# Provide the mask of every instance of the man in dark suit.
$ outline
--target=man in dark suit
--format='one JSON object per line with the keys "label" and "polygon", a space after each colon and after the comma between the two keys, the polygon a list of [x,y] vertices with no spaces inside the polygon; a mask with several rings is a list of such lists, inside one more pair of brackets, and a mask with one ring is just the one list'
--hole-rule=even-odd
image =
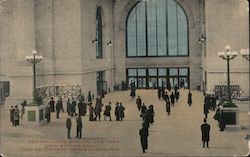
{"label": "man in dark suit", "polygon": [[82,135],[82,120],[80,115],[78,115],[77,119],[76,117],[77,129],[77,135],[76,133],[77,136],[75,137],[80,139]]}
{"label": "man in dark suit", "polygon": [[203,121],[204,122],[201,126],[202,136],[203,147],[205,147],[205,142],[206,144],[208,149],[209,145],[210,135],[210,126],[211,125],[207,124],[207,122],[205,118]]}
{"label": "man in dark suit", "polygon": [[68,139],[72,138],[70,136],[70,132],[72,124],[70,117],[69,115],[66,121],[67,135]]}
{"label": "man in dark suit", "polygon": [[145,152],[145,150],[148,149],[148,137],[149,135],[148,130],[148,126],[144,124],[143,122],[142,127],[139,132],[141,144],[143,152],[144,154]]}

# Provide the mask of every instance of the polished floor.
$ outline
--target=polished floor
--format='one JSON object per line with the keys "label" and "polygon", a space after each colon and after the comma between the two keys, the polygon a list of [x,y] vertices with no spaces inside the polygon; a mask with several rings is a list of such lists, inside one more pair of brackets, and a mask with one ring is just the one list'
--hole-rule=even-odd
{"label": "polished floor", "polygon": [[[129,97],[129,91],[121,91],[110,93],[103,99],[104,105],[111,101],[112,103],[112,121],[104,121],[102,116],[100,121],[88,122],[88,112],[86,117],[83,117],[83,139],[78,139],[74,138],[76,134],[75,118],[71,119],[73,123],[71,133],[72,139],[68,140],[66,136],[66,130],[65,123],[67,115],[63,112],[60,119],[56,119],[56,115],[52,113],[52,123],[41,127],[27,127],[23,126],[13,127],[9,121],[9,111],[8,104],[2,105],[0,114],[1,118],[0,125],[0,153],[2,153],[7,157],[66,157],[113,156],[111,157],[124,156],[135,157],[142,156],[234,156],[242,156],[248,152],[248,141],[244,138],[249,132],[249,118],[246,111],[248,103],[238,104],[244,109],[240,109],[240,114],[239,118],[242,129],[237,131],[228,131],[220,132],[217,123],[213,118],[214,113],[212,110],[208,116],[208,122],[211,126],[210,143],[210,148],[202,148],[200,124],[201,126],[203,119],[203,96],[201,92],[196,91],[192,91],[193,95],[193,103],[190,108],[187,104],[187,90],[180,90],[180,100],[175,106],[171,108],[171,115],[167,116],[165,109],[165,105],[163,100],[158,100],[156,90],[137,90],[137,95],[141,96],[143,102],[148,106],[153,104],[155,111],[155,123],[149,129],[149,147],[145,154],[143,154],[140,146],[139,131],[142,122],[134,100]],[[122,102],[126,109],[124,121],[115,121],[114,115],[115,101]]]}

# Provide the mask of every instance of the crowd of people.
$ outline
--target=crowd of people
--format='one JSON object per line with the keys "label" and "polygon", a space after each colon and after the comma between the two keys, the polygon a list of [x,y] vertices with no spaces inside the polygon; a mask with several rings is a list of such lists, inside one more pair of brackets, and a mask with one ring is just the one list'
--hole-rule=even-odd
{"label": "crowd of people", "polygon": [[[104,105],[102,100],[104,96],[100,96],[95,99],[95,103],[93,100],[93,96],[90,91],[86,99],[85,99],[84,95],[82,95],[75,99],[75,98],[68,99],[66,103],[66,110],[64,110],[63,101],[60,96],[56,102],[52,96],[46,107],[45,114],[48,124],[51,120],[51,113],[56,112],[56,118],[60,120],[60,112],[67,112],[66,126],[67,130],[67,138],[70,139],[71,138],[72,118],[76,118],[76,138],[82,138],[82,130],[83,126],[82,117],[87,115],[88,110],[88,121],[100,121],[103,113],[104,117],[103,119],[105,122],[108,116],[110,122],[112,119],[112,103],[110,102],[106,105]],[[155,116],[154,105],[151,104],[147,106],[138,95],[135,101],[136,105],[136,110],[138,110],[138,115],[142,121],[142,126],[139,132],[141,145],[143,154],[148,148],[148,144],[149,128],[153,125]],[[208,146],[209,138],[210,126],[207,121],[209,110],[216,111],[216,102],[217,98],[213,95],[206,95],[204,101],[204,122],[201,126],[202,137],[203,147]],[[159,100],[164,100],[167,114],[169,116],[171,112],[171,108],[178,104],[178,102],[181,96],[179,90],[176,85],[173,90],[169,89],[162,88],[158,88],[157,92],[157,96]],[[19,119],[22,119],[25,112],[26,100],[21,105],[22,107],[20,112],[17,105],[15,107],[11,106],[10,111],[10,120],[13,126],[17,126],[20,125]],[[116,102],[114,111],[115,121],[122,121],[125,117],[125,108],[122,102]],[[190,89],[187,96],[187,102],[188,106],[192,106],[192,94]],[[135,91],[135,87],[131,91],[130,95],[133,99],[136,95]],[[78,111],[75,109],[78,108]]]}

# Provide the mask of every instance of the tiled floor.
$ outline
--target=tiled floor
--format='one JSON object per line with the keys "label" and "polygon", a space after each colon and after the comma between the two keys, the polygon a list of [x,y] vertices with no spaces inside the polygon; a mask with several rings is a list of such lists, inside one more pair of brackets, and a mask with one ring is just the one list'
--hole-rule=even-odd
{"label": "tiled floor", "polygon": [[[193,103],[190,108],[187,104],[187,90],[180,90],[180,100],[171,110],[171,115],[167,116],[165,109],[165,105],[163,100],[158,100],[156,90],[137,90],[137,95],[141,96],[142,100],[147,106],[153,103],[155,111],[155,123],[149,129],[149,148],[146,154],[143,154],[140,146],[139,131],[142,122],[134,100],[129,97],[129,91],[120,91],[107,94],[103,101],[106,105],[110,100],[112,103],[112,115],[113,121],[104,121],[102,116],[101,121],[89,122],[88,117],[83,117],[83,139],[74,139],[76,133],[75,118],[72,119],[73,125],[71,133],[72,139],[68,140],[66,137],[66,132],[65,121],[67,116],[65,112],[61,114],[61,119],[56,119],[54,114],[52,114],[52,122],[46,126],[38,127],[26,127],[22,126],[12,127],[9,121],[9,109],[6,105],[0,107],[1,111],[0,132],[0,153],[2,153],[7,157],[62,157],[103,156],[160,156],[242,156],[248,152],[247,140],[244,139],[249,130],[249,118],[246,111],[240,111],[240,124],[243,129],[238,131],[228,131],[220,132],[217,123],[213,118],[214,112],[210,112],[208,118],[208,122],[211,126],[210,143],[210,148],[202,148],[200,125],[202,124],[203,118],[203,96],[201,92],[193,91]],[[116,101],[123,102],[125,109],[125,120],[117,122],[114,117],[114,106]]]}

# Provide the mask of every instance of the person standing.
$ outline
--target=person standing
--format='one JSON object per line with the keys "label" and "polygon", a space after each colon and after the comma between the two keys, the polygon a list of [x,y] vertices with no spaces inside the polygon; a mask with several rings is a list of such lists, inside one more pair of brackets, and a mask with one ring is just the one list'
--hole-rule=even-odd
{"label": "person standing", "polygon": [[105,115],[104,119],[106,122],[106,117],[109,117],[110,119],[110,121],[112,121],[111,118],[111,102],[109,102],[109,104],[105,106],[104,116]]}
{"label": "person standing", "polygon": [[70,116],[69,115],[66,121],[67,134],[67,138],[70,139],[71,138],[70,135],[71,128],[72,124]]}
{"label": "person standing", "polygon": [[81,139],[82,135],[82,119],[80,115],[78,115],[77,119],[76,117],[77,131],[76,138],[77,138]]}
{"label": "person standing", "polygon": [[10,111],[10,121],[14,127],[15,122],[14,124],[14,117],[13,119],[14,115],[14,110],[13,106],[11,106]]}
{"label": "person standing", "polygon": [[148,138],[149,134],[148,133],[148,129],[144,124],[143,122],[142,127],[139,131],[141,145],[143,153],[145,153],[145,150],[148,149]]}
{"label": "person standing", "polygon": [[176,103],[177,102],[178,102],[180,94],[178,90],[175,92]]}
{"label": "person standing", "polygon": [[91,95],[91,91],[89,91],[88,94],[88,102],[90,102],[91,104],[92,100]]}
{"label": "person standing", "polygon": [[204,106],[203,106],[205,118],[207,118],[209,111],[209,104],[204,103]]}
{"label": "person standing", "polygon": [[60,111],[61,110],[64,112],[63,104],[61,96],[58,101],[60,107]]}
{"label": "person standing", "polygon": [[173,92],[172,92],[170,96],[171,104],[174,108],[175,100],[175,96]]}
{"label": "person standing", "polygon": [[84,116],[83,108],[84,106],[82,105],[84,105],[82,100],[81,98],[78,104],[78,115],[83,116]]}
{"label": "person standing", "polygon": [[140,111],[141,107],[141,103],[142,103],[140,96],[138,96],[136,100],[136,104],[137,104],[138,111]]}
{"label": "person standing", "polygon": [[56,118],[59,119],[60,117],[59,116],[61,108],[59,100],[58,100],[56,104]]}
{"label": "person standing", "polygon": [[22,105],[21,112],[21,119],[23,119],[23,116],[25,112],[25,107],[26,106]]}
{"label": "person standing", "polygon": [[91,102],[89,105],[89,121],[94,121],[94,110]]}
{"label": "person standing", "polygon": [[158,99],[161,99],[161,92],[162,94],[161,89],[159,86],[157,91],[158,97]]}
{"label": "person standing", "polygon": [[205,122],[201,125],[202,137],[203,147],[205,147],[205,142],[207,146],[207,149],[209,147],[210,133],[210,126],[211,125],[207,124],[207,120],[205,119],[202,121]]}
{"label": "person standing", "polygon": [[71,106],[70,99],[68,99],[67,102],[67,112],[69,116],[71,111]]}
{"label": "person standing", "polygon": [[192,103],[192,94],[189,89],[188,98],[188,103],[190,107]]}
{"label": "person standing", "polygon": [[119,115],[119,109],[118,111],[119,107],[119,103],[117,101],[116,104],[115,111],[116,121],[119,121],[120,120]]}
{"label": "person standing", "polygon": [[145,104],[144,102],[141,108],[141,113],[140,117],[144,117],[143,116],[147,110],[147,106],[146,108]]}
{"label": "person standing", "polygon": [[125,116],[124,109],[125,111],[125,108],[122,104],[122,102],[120,102],[120,106],[118,108],[119,120],[121,120],[122,121]]}
{"label": "person standing", "polygon": [[46,117],[48,124],[50,122],[51,114],[50,108],[49,104],[48,104],[45,111],[45,119]]}
{"label": "person standing", "polygon": [[50,110],[51,112],[55,112],[55,105],[54,107],[55,101],[54,102],[53,97],[51,97],[51,99],[49,103],[50,105]]}
{"label": "person standing", "polygon": [[16,104],[13,114],[14,126],[20,125],[19,124],[19,118],[20,110],[19,110],[17,105]]}
{"label": "person standing", "polygon": [[71,111],[74,116],[76,115],[76,106],[77,104],[73,96],[72,100],[71,109],[72,107]]}

